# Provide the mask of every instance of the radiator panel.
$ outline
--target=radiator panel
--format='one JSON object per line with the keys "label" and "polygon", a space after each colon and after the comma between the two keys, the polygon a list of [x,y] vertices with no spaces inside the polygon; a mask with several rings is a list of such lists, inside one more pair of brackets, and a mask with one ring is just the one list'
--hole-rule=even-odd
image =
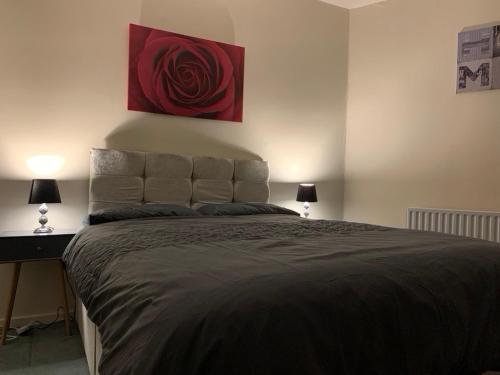
{"label": "radiator panel", "polygon": [[411,229],[437,232],[481,239],[500,243],[500,213],[494,212],[487,212],[460,210],[437,209],[417,208],[408,208],[407,215],[407,227]]}

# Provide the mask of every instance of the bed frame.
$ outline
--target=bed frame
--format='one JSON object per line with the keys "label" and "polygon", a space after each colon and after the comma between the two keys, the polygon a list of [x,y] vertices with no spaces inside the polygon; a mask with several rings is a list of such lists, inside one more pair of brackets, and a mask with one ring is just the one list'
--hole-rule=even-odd
{"label": "bed frame", "polygon": [[[89,213],[100,209],[152,203],[166,203],[177,204],[189,207],[196,207],[205,203],[256,202],[267,202],[269,198],[269,170],[267,162],[260,160],[236,160],[223,158],[190,156],[170,154],[104,149],[91,149],[90,161]],[[102,351],[100,335],[96,325],[89,319],[84,305],[78,297],[77,304],[77,319],[91,375],[98,375],[98,366]]]}
{"label": "bed frame", "polygon": [[87,310],[79,298],[77,300],[77,306],[76,315],[78,326],[82,340],[90,375],[99,375],[98,366],[102,351],[102,347],[100,339],[100,335],[96,325],[88,318]]}

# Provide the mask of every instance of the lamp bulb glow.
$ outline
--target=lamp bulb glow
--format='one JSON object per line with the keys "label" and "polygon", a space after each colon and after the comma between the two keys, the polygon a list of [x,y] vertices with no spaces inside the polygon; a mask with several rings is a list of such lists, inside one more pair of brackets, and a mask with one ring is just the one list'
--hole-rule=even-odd
{"label": "lamp bulb glow", "polygon": [[31,157],[27,160],[27,164],[30,170],[37,176],[52,176],[59,171],[60,171],[64,163],[64,161],[62,157],[54,155],[39,155]]}

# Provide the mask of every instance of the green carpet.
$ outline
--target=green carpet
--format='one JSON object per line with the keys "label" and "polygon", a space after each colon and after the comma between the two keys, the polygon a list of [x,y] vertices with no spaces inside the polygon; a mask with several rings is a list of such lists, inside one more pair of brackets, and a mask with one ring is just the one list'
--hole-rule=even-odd
{"label": "green carpet", "polygon": [[77,328],[72,328],[73,335],[69,337],[64,337],[64,326],[61,321],[44,330],[33,330],[29,335],[20,337],[14,340],[10,341],[4,346],[0,346],[0,374],[5,375],[64,375],[66,374],[85,375],[89,374],[81,339]]}

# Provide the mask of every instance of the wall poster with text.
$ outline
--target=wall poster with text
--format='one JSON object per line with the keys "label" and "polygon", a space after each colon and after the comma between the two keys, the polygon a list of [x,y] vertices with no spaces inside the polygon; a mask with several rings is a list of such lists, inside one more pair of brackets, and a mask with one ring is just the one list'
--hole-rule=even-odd
{"label": "wall poster with text", "polygon": [[500,25],[472,29],[459,33],[458,38],[458,42],[457,93],[496,89],[500,89]]}

